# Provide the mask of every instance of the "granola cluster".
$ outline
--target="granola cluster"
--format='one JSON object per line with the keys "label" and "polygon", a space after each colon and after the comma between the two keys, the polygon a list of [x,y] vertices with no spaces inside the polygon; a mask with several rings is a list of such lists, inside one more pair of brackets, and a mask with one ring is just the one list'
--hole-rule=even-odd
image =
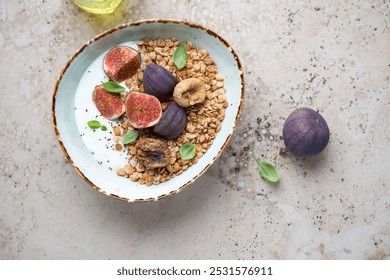
{"label": "granola cluster", "polygon": [[[121,126],[117,126],[113,128],[114,135],[113,139],[115,143],[113,144],[116,150],[127,153],[129,162],[124,167],[117,170],[117,175],[127,177],[133,181],[137,181],[141,184],[151,185],[161,183],[183,172],[198,161],[203,155],[214,141],[216,135],[221,128],[222,122],[225,116],[225,110],[228,105],[226,98],[226,92],[223,81],[224,77],[218,73],[217,67],[215,63],[210,57],[207,50],[198,48],[190,42],[186,42],[185,45],[188,56],[186,67],[180,70],[175,66],[172,57],[173,53],[180,43],[176,38],[163,40],[162,39],[152,40],[148,38],[144,38],[138,45],[142,60],[141,66],[137,73],[130,79],[125,82],[132,90],[143,92],[143,72],[146,66],[151,63],[155,63],[164,67],[172,73],[179,81],[190,78],[197,78],[203,82],[206,90],[206,97],[203,103],[197,104],[186,108],[187,118],[187,125],[184,131],[177,139],[171,140],[166,140],[159,138],[151,132],[151,129],[141,129],[138,140],[132,143],[122,146],[120,141],[123,136],[129,129],[133,129],[125,118],[121,118]],[[153,169],[146,169],[137,159],[136,154],[143,151],[137,150],[136,143],[144,138],[155,138],[166,142],[169,150],[168,160],[168,164],[164,167]],[[194,158],[190,160],[182,160],[180,156],[179,149],[181,145],[190,142],[196,145],[196,154]],[[173,99],[161,103],[163,111],[167,108]]]}

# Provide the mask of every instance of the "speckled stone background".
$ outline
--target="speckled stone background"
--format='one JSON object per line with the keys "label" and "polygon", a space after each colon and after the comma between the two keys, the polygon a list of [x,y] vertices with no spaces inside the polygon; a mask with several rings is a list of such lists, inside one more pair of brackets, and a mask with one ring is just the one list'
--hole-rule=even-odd
{"label": "speckled stone background", "polygon": [[[375,259],[390,258],[390,4],[389,0],[367,1],[268,0],[228,1],[178,1],[142,0],[124,1],[112,16],[99,16],[85,13],[68,1],[33,0],[19,1],[0,0],[0,106],[0,259]],[[246,82],[246,99],[240,123],[227,149],[206,174],[190,187],[176,196],[156,203],[130,204],[108,198],[92,189],[69,165],[58,144],[52,127],[51,108],[52,93],[56,78],[71,55],[88,40],[100,32],[122,23],[148,18],[176,18],[203,24],[219,33],[230,43],[238,54],[244,67]],[[320,111],[330,126],[331,140],[325,151],[317,157],[308,159],[278,155],[284,141],[280,138],[284,120],[292,110],[305,105]],[[276,185],[268,184],[260,178],[253,156],[275,163],[282,180]]]}

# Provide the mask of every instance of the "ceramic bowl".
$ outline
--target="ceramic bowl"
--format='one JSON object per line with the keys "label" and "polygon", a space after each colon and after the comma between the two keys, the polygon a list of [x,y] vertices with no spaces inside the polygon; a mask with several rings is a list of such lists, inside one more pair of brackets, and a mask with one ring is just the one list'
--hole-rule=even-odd
{"label": "ceramic bowl", "polygon": [[[80,48],[69,60],[59,75],[54,89],[52,103],[52,111],[54,127],[59,143],[65,155],[78,174],[95,189],[107,196],[129,202],[154,201],[174,195],[188,186],[207,170],[225,148],[237,125],[242,108],[244,96],[244,78],[240,62],[236,54],[226,40],[214,32],[200,25],[184,21],[170,20],[145,20],[121,25],[96,36]],[[118,176],[115,171],[125,165],[127,159],[115,150],[107,149],[107,132],[98,130],[94,132],[86,127],[87,121],[97,118],[103,125],[108,120],[100,119],[91,98],[91,93],[96,84],[100,84],[105,74],[102,69],[102,60],[104,56],[114,45],[131,45],[145,37],[154,39],[177,38],[182,42],[189,41],[198,47],[206,49],[217,65],[219,73],[223,75],[228,105],[221,129],[217,134],[213,143],[204,155],[193,165],[181,174],[163,183],[149,187],[133,182],[127,178]]]}

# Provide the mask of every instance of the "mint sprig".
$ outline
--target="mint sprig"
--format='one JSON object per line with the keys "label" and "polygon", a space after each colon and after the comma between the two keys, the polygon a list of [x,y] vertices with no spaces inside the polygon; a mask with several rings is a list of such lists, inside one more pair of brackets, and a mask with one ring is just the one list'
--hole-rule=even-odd
{"label": "mint sprig", "polygon": [[133,142],[138,139],[139,134],[138,130],[128,130],[125,135],[122,137],[121,142],[123,145],[128,144]]}
{"label": "mint sprig", "polygon": [[265,180],[269,182],[275,183],[279,181],[280,179],[278,172],[277,172],[275,167],[270,163],[263,161],[260,160],[255,158],[256,161],[258,166],[261,177]]}
{"label": "mint sprig", "polygon": [[91,120],[87,122],[88,127],[92,129],[99,129],[99,127],[102,131],[106,131],[107,129],[107,127],[106,126],[101,124],[99,121],[95,120]]}
{"label": "mint sprig", "polygon": [[182,69],[187,65],[188,55],[185,46],[183,43],[181,43],[174,52],[172,56],[174,63],[180,71]]}
{"label": "mint sprig", "polygon": [[189,160],[195,157],[196,151],[196,145],[189,142],[180,146],[179,152],[182,160]]}
{"label": "mint sprig", "polygon": [[112,81],[107,81],[109,82],[102,83],[103,86],[106,91],[112,93],[121,93],[125,91],[125,87],[122,86],[117,83]]}

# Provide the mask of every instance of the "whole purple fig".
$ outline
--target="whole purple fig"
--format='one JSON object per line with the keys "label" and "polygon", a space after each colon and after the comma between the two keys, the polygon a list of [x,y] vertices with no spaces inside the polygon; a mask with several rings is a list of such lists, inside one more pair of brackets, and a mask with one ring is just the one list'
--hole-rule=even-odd
{"label": "whole purple fig", "polygon": [[327,146],[330,136],[329,128],[324,118],[317,112],[309,108],[300,108],[292,112],[285,122],[283,128],[283,138],[287,151],[298,156],[308,157],[317,155]]}
{"label": "whole purple fig", "polygon": [[180,106],[175,102],[173,101],[164,112],[158,123],[153,127],[153,132],[163,138],[168,140],[177,138],[184,130],[186,126],[187,122],[187,118],[185,109]]}
{"label": "whole purple fig", "polygon": [[149,94],[153,95],[159,99],[160,101],[164,101],[170,98],[173,94],[174,89],[178,81],[173,75],[170,71],[161,66],[157,64],[150,64],[145,67],[143,77],[143,81],[144,91]]}

